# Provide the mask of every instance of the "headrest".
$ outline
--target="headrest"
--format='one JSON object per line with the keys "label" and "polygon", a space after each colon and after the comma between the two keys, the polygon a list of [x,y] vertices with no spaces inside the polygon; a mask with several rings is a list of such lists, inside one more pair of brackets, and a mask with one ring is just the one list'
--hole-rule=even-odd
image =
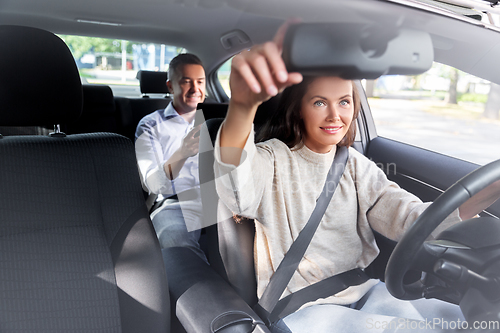
{"label": "headrest", "polygon": [[146,71],[142,70],[137,73],[137,78],[140,82],[140,90],[142,94],[155,93],[165,94],[169,93],[168,89],[166,85],[166,82],[168,78],[168,73],[159,71]]}
{"label": "headrest", "polygon": [[0,125],[9,126],[39,126],[59,124],[75,121],[80,115],[82,108],[82,87],[76,63],[70,51],[66,45],[60,38],[49,32],[31,27],[13,26],[0,26],[0,44],[2,48],[0,55]]}
{"label": "headrest", "polygon": [[255,116],[254,123],[256,126],[260,126],[270,121],[271,118],[276,111],[277,111],[279,103],[281,97],[281,93],[277,95],[262,103],[258,108]]}
{"label": "headrest", "polygon": [[[270,120],[273,115],[277,110],[281,96],[281,93],[260,104],[255,115],[254,122],[255,126],[259,128]],[[204,116],[205,120],[216,118],[224,118],[227,113],[228,104],[222,103],[212,102],[208,102],[207,101],[198,104],[197,109],[202,109]]]}
{"label": "headrest", "polygon": [[[225,118],[225,117],[227,113],[228,104],[218,103],[206,102],[206,101],[202,103],[198,103],[197,108],[199,110],[201,109],[203,112],[204,120],[206,121],[210,119],[217,118]],[[196,119],[195,122],[196,124]]]}
{"label": "headrest", "polygon": [[101,115],[106,113],[113,114],[115,111],[115,105],[113,93],[110,87],[105,85],[83,85],[83,113],[85,114],[90,113],[101,114]]}

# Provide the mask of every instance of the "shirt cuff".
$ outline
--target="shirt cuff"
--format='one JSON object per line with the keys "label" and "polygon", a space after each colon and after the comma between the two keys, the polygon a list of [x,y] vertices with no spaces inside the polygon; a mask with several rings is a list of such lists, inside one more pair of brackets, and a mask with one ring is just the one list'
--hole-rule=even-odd
{"label": "shirt cuff", "polygon": [[148,189],[150,193],[168,195],[174,195],[170,179],[168,179],[164,171],[163,166],[165,162],[162,163],[162,164],[149,171],[146,175],[145,180],[145,184]]}

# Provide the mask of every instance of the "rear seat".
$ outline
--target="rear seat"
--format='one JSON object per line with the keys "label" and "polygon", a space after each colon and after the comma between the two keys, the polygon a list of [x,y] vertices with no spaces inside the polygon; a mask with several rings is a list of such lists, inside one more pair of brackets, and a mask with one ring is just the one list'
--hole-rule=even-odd
{"label": "rear seat", "polygon": [[142,98],[147,98],[151,97],[147,94],[163,94],[168,95],[169,93],[166,83],[168,77],[168,73],[163,71],[149,71],[139,70],[136,76],[140,83],[140,90],[143,95]]}
{"label": "rear seat", "polygon": [[[263,103],[258,107],[256,115],[254,121],[254,128],[257,133],[277,109],[279,101],[281,94],[274,97]],[[198,103],[198,109],[203,110],[205,120],[216,118],[224,118],[227,112],[228,104],[214,103],[210,102]]]}
{"label": "rear seat", "polygon": [[[134,141],[135,137],[135,133],[137,125],[142,118],[148,114],[160,109],[164,109],[170,103],[171,99],[168,95],[168,90],[166,85],[167,73],[163,72],[140,71],[138,74],[138,78],[140,82],[140,87],[143,98],[134,98],[114,97],[117,111],[121,118],[121,123],[123,126],[121,134],[129,138]],[[165,96],[161,98],[152,98],[147,94],[165,94]]]}
{"label": "rear seat", "polygon": [[116,110],[112,89],[108,86],[102,85],[83,85],[83,108],[81,116],[78,121],[64,126],[63,131],[67,134],[89,133],[98,132],[106,132],[119,133],[123,131],[119,115]]}
{"label": "rear seat", "polygon": [[[129,138],[134,141],[136,128],[140,120],[145,116],[159,109],[165,109],[172,99],[169,94],[166,84],[167,77],[167,72],[145,71],[139,71],[137,77],[140,82],[140,90],[143,95],[142,98],[131,98],[115,97],[115,102],[118,114],[120,114],[123,131],[121,134]],[[215,109],[225,111],[214,113],[210,118],[216,116],[225,115],[226,106],[215,103],[215,100],[207,97],[205,101],[214,106]],[[164,96],[159,98],[149,96],[152,94],[163,94]]]}
{"label": "rear seat", "polygon": [[53,128],[47,128],[39,126],[26,126],[22,127],[18,126],[0,126],[0,135],[7,136],[11,136],[16,135],[14,136],[23,135],[47,135],[51,132],[53,132]]}
{"label": "rear seat", "polygon": [[[61,129],[64,133],[69,134],[104,132],[109,132],[123,135],[134,141],[137,124],[145,116],[157,110],[166,108],[172,99],[168,94],[168,90],[166,84],[167,72],[140,71],[137,76],[140,82],[141,98],[135,98],[115,97],[110,87],[105,85],[84,84],[82,87],[83,91],[83,108],[81,116],[75,123],[61,124]],[[47,124],[47,128],[41,127],[0,127],[0,135],[47,135],[53,131],[53,124]],[[218,118],[224,118],[227,111],[227,104],[221,104],[208,97],[205,102],[198,105],[198,109],[203,109],[205,119]],[[275,109],[276,99],[272,99],[260,107],[256,119],[256,128],[260,127],[261,122],[267,114]],[[161,94],[163,97],[152,97],[151,94]],[[259,113],[264,116],[259,117]]]}

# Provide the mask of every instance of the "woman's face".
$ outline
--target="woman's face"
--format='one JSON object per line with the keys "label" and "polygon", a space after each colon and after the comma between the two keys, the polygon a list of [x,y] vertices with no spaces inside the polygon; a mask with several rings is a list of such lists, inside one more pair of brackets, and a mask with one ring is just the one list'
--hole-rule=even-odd
{"label": "woman's face", "polygon": [[310,83],[302,100],[301,109],[301,117],[304,123],[305,131],[305,140],[304,144],[313,151],[319,153],[326,153],[330,151],[334,145],[338,144],[346,134],[352,121],[354,111],[353,92],[352,81],[346,80],[336,77],[318,77]]}

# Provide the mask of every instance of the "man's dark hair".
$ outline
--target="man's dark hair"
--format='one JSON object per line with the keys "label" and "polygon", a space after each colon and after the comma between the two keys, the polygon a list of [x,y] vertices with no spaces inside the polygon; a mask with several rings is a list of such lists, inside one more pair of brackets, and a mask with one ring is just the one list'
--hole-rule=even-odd
{"label": "man's dark hair", "polygon": [[203,67],[202,61],[195,55],[193,54],[188,53],[184,53],[178,55],[171,60],[169,64],[168,75],[168,79],[172,81],[176,78],[179,72],[179,67],[180,69],[183,65],[190,64],[199,65]]}

